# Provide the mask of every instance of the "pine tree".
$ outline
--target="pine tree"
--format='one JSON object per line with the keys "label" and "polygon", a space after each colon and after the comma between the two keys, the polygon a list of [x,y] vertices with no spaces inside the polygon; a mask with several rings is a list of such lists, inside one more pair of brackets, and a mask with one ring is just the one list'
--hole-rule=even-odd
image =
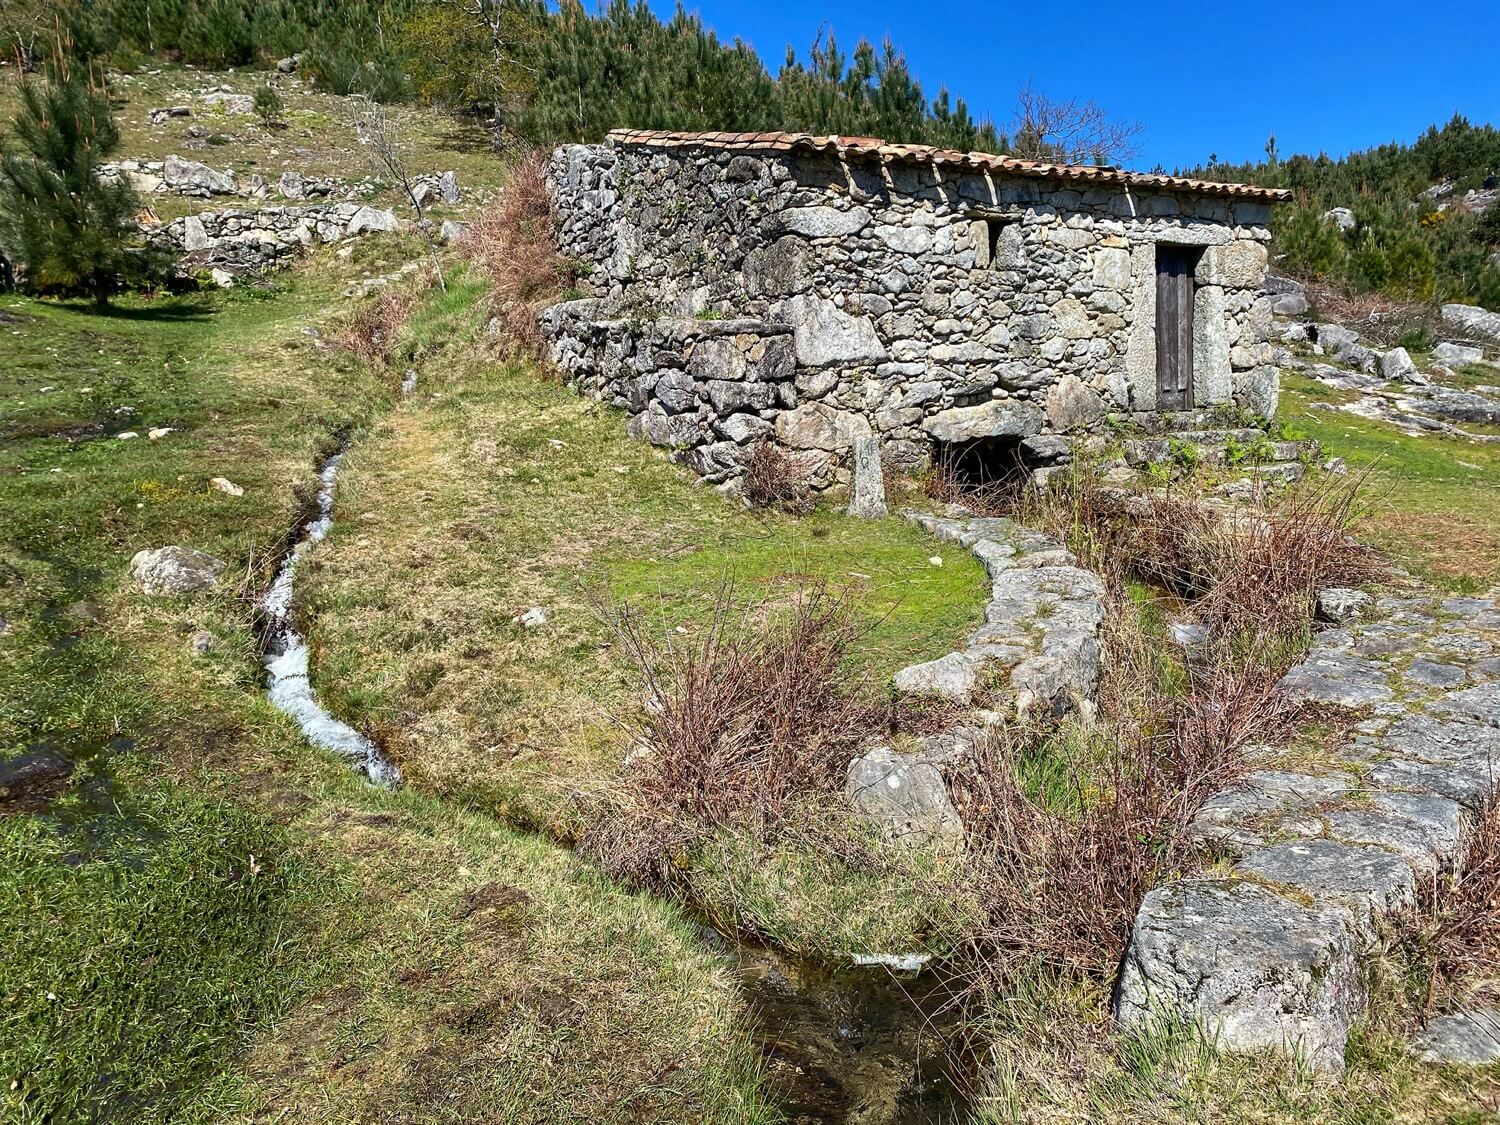
{"label": "pine tree", "polygon": [[87,292],[101,310],[107,308],[109,297],[128,283],[157,275],[162,265],[161,255],[130,245],[139,238],[134,218],[140,206],[134,191],[122,180],[100,181],[97,166],[118,146],[119,136],[107,97],[77,74],[64,76],[46,86],[30,81],[21,88],[22,106],[12,126],[21,151],[7,155],[0,162],[0,243],[25,267],[28,283],[33,289]]}

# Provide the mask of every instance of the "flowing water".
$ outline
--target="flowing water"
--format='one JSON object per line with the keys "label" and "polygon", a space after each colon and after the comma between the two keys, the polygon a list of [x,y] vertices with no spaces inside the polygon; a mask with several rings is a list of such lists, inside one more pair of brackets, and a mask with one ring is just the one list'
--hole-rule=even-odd
{"label": "flowing water", "polygon": [[321,468],[314,512],[303,524],[294,547],[283,562],[271,586],[258,605],[267,625],[264,662],[268,675],[268,695],[272,704],[296,721],[309,742],[343,756],[373,783],[392,786],[401,779],[396,765],[370,740],[332,715],[319,703],[309,678],[309,646],[293,625],[291,611],[297,567],[302,560],[331,530],[336,475],[343,457],[342,449],[328,458]]}
{"label": "flowing water", "polygon": [[744,940],[732,942],[752,1021],[774,1096],[791,1122],[857,1125],[931,1125],[968,1120],[968,1104],[960,1054],[952,1050],[960,1020],[949,987],[934,973],[894,972],[881,965],[837,968],[792,957]]}

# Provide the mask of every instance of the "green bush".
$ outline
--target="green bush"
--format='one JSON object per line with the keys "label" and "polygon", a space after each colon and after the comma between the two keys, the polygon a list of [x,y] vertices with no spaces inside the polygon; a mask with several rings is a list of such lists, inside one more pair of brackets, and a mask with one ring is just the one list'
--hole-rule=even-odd
{"label": "green bush", "polygon": [[258,88],[255,92],[253,100],[253,108],[263,125],[269,126],[279,121],[284,110],[284,104],[283,100],[276,90],[268,84]]}

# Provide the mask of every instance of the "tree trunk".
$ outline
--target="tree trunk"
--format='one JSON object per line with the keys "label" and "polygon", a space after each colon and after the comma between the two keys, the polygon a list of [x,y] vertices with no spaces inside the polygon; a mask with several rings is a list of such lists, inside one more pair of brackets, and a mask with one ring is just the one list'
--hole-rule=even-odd
{"label": "tree trunk", "polygon": [[101,275],[96,275],[93,280],[93,284],[96,312],[107,312],[109,308],[109,286],[108,279]]}

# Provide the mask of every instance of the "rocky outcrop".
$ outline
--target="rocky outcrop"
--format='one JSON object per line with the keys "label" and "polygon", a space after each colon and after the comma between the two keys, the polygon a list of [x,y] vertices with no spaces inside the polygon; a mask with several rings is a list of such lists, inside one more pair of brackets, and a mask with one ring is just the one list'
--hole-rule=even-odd
{"label": "rocky outcrop", "polygon": [[1467,333],[1500,344],[1500,312],[1492,312],[1477,306],[1451,303],[1442,305],[1441,312],[1443,320]]}
{"label": "rocky outcrop", "polygon": [[1281,689],[1292,698],[1371,711],[1329,764],[1312,770],[1258,769],[1199,808],[1193,830],[1239,857],[1226,879],[1187,879],[1150,892],[1137,915],[1117,992],[1116,1017],[1127,1028],[1164,1016],[1195,1019],[1228,1050],[1272,1049],[1304,1054],[1319,1070],[1340,1071],[1350,1027],[1365,1010],[1360,960],[1373,946],[1380,919],[1412,904],[1418,879],[1429,879],[1458,854],[1465,819],[1491,799],[1497,789],[1493,763],[1500,754],[1500,608],[1494,598],[1428,596],[1378,599],[1367,618],[1321,632],[1305,660],[1285,676]]}

